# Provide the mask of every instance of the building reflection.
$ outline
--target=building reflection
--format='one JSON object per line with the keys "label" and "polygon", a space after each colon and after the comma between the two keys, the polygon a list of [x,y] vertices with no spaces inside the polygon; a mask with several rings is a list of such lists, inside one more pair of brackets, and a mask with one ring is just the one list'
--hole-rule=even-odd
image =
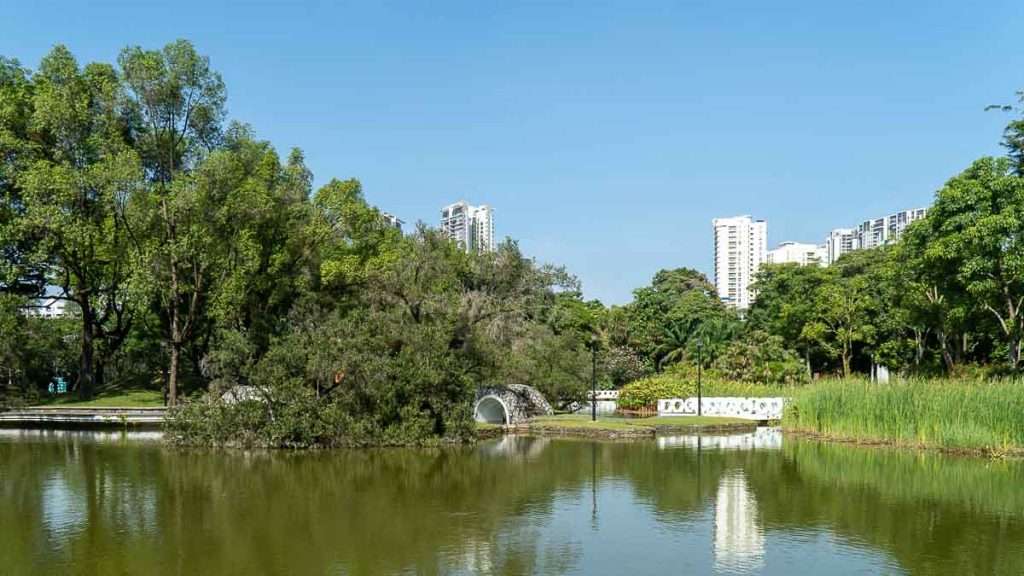
{"label": "building reflection", "polygon": [[757,502],[747,483],[744,473],[740,469],[723,476],[720,480],[716,498],[714,532],[714,565],[717,572],[751,572],[763,567],[765,540],[764,532],[757,519]]}

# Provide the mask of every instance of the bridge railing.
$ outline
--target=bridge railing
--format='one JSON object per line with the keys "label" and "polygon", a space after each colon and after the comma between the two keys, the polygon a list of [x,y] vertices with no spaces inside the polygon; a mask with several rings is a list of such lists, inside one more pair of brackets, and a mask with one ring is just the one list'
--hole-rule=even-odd
{"label": "bridge railing", "polygon": [[[779,397],[703,397],[701,404],[701,413],[705,416],[713,416],[737,418],[761,421],[774,420],[781,420],[785,402],[785,398]],[[696,396],[683,399],[679,398],[657,400],[658,416],[696,416],[698,413]]]}

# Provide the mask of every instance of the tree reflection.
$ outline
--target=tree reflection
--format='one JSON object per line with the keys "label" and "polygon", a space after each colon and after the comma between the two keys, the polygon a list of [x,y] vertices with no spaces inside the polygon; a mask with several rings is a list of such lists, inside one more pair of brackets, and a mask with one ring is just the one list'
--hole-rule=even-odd
{"label": "tree reflection", "polygon": [[[625,520],[706,533],[715,567],[726,572],[763,568],[770,535],[809,530],[835,534],[848,543],[882,551],[912,573],[1024,573],[1024,500],[1022,463],[973,460],[786,440],[780,448],[729,448],[734,442],[710,439],[673,441],[677,449],[662,449],[653,441],[615,442],[509,437],[471,447],[427,449],[379,449],[308,453],[168,450],[157,444],[94,442],[84,436],[58,440],[0,440],[0,557],[18,573],[131,573],[164,574],[227,573],[347,574],[414,573],[555,574],[580,570],[588,534],[579,532],[587,523],[566,525],[555,510],[581,510],[594,535],[614,533]],[[623,550],[622,567],[641,563],[645,550]],[[607,496],[631,504],[599,509]]]}

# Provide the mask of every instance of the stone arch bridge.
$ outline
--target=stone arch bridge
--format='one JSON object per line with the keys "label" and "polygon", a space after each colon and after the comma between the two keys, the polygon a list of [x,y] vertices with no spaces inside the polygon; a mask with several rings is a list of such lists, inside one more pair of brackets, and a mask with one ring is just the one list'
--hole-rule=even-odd
{"label": "stone arch bridge", "polygon": [[540,392],[528,385],[515,384],[504,386],[481,387],[477,391],[474,406],[474,416],[476,421],[497,424],[514,425],[524,421],[534,416],[549,415],[553,414],[552,407]]}

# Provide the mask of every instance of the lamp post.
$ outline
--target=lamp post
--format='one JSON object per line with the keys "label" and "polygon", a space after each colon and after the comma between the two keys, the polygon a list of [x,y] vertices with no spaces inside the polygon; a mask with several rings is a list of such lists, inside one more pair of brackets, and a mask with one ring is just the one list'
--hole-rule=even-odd
{"label": "lamp post", "polygon": [[698,353],[698,379],[697,388],[698,410],[698,416],[702,416],[702,349],[704,345],[703,339],[699,338],[696,341]]}
{"label": "lamp post", "polygon": [[592,421],[596,421],[596,403],[597,399],[596,394],[596,386],[597,382],[596,375],[596,355],[598,343],[597,335],[592,335],[591,338],[592,364],[592,395],[591,399],[592,411]]}

